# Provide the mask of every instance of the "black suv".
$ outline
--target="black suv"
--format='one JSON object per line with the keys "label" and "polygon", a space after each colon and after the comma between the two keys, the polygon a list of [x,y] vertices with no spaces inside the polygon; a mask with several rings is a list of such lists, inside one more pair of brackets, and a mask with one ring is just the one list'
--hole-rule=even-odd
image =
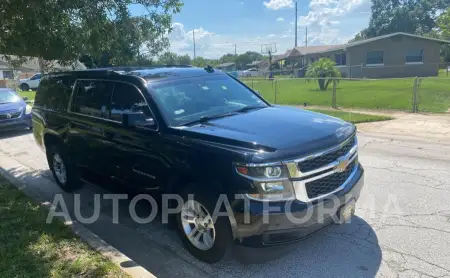
{"label": "black suv", "polygon": [[[114,180],[139,191],[178,194],[185,200],[177,215],[177,226],[182,239],[190,252],[202,261],[213,262],[220,260],[233,242],[250,246],[267,246],[295,241],[313,233],[333,222],[348,220],[354,212],[354,206],[363,185],[364,170],[358,162],[356,130],[354,125],[332,117],[296,108],[271,105],[257,93],[238,80],[218,70],[179,66],[128,70],[106,69],[56,73],[45,76],[39,86],[33,110],[33,131],[37,143],[46,152],[49,165],[59,186],[68,192],[81,187],[80,178],[92,175]],[[218,200],[226,207],[225,217],[213,217]]]}

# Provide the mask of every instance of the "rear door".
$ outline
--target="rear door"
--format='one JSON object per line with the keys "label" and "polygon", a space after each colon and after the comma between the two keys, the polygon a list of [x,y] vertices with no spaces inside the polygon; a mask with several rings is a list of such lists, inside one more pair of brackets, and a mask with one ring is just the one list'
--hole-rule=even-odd
{"label": "rear door", "polygon": [[113,165],[108,159],[109,153],[112,148],[110,138],[108,140],[110,120],[110,102],[115,83],[107,80],[77,80],[71,103],[70,116],[71,114],[71,120],[68,139],[69,143],[70,156],[81,170],[86,174],[94,174],[107,177],[110,176]]}

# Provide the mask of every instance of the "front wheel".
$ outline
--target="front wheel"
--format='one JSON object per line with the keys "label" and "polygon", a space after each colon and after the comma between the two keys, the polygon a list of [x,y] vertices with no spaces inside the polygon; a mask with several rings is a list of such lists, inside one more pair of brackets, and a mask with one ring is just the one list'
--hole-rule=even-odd
{"label": "front wheel", "polygon": [[181,238],[186,247],[191,254],[200,260],[209,263],[214,263],[220,261],[231,247],[233,243],[231,231],[228,218],[222,216],[217,218],[215,222],[213,220],[213,214],[215,206],[215,202],[216,198],[207,194],[193,194],[194,198],[190,200],[185,195],[183,207],[177,217],[178,230]]}
{"label": "front wheel", "polygon": [[20,89],[23,91],[29,91],[30,88],[28,84],[24,83],[20,85]]}

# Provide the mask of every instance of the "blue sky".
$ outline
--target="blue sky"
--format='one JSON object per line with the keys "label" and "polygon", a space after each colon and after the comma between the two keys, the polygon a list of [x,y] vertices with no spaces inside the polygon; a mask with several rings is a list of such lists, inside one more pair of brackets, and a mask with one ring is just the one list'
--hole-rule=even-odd
{"label": "blue sky", "polygon": [[[202,56],[208,58],[217,58],[227,53],[234,53],[234,44],[236,44],[238,54],[249,50],[260,51],[262,43],[277,43],[278,54],[283,53],[294,45],[295,0],[186,0],[181,12],[173,17],[173,31],[169,36],[171,44],[170,50],[176,53],[193,55],[192,31],[195,30],[197,56]],[[367,27],[370,15],[370,0],[312,0],[298,2],[298,46],[304,45],[305,39],[305,26],[308,26],[308,45],[336,44],[345,43],[363,28]],[[132,14],[138,14],[142,12],[139,7],[133,7]]]}

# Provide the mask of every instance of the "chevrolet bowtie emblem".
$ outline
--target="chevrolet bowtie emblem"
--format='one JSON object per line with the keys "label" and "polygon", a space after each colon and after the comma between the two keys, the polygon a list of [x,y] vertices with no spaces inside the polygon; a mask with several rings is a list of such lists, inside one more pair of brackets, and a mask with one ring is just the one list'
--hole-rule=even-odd
{"label": "chevrolet bowtie emblem", "polygon": [[335,171],[339,173],[344,172],[349,164],[350,164],[350,162],[348,158],[342,158],[338,160],[338,163],[336,167],[335,166]]}

